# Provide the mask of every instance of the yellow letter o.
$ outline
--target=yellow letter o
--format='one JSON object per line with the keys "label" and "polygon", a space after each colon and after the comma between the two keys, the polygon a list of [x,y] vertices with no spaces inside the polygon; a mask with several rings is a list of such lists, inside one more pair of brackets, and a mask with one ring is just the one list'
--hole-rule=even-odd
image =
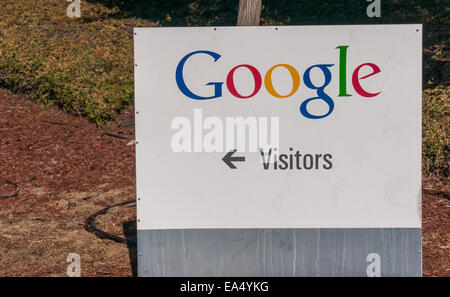
{"label": "yellow letter o", "polygon": [[[291,96],[298,90],[300,83],[300,78],[298,73],[296,69],[292,66],[288,64],[278,64],[273,66],[267,71],[267,72],[264,79],[264,83],[267,90],[272,96],[279,98],[286,98]],[[293,85],[292,90],[289,94],[285,95],[281,95],[275,91],[272,81],[272,74],[273,70],[278,67],[284,67],[289,71],[292,78]]]}

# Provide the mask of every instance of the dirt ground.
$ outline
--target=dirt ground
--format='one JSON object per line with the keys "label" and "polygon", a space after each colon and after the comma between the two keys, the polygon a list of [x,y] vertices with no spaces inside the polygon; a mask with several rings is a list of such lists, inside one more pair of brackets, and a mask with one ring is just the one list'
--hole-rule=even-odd
{"label": "dirt ground", "polygon": [[[44,107],[29,100],[24,95],[13,95],[4,90],[0,90],[0,195],[16,192],[15,184],[21,189],[16,197],[0,198],[0,276],[65,276],[67,267],[66,258],[70,252],[81,255],[82,276],[133,276],[136,272],[136,251],[134,246],[99,238],[85,230],[84,223],[88,216],[107,206],[135,198],[135,157],[133,115],[131,107],[123,111],[118,120],[105,126],[110,135],[86,119],[70,115],[54,107]],[[450,276],[450,186],[447,178],[432,178],[423,180],[423,276]],[[114,208],[97,219],[97,226],[109,232],[132,239],[136,238],[135,206],[131,205]]]}

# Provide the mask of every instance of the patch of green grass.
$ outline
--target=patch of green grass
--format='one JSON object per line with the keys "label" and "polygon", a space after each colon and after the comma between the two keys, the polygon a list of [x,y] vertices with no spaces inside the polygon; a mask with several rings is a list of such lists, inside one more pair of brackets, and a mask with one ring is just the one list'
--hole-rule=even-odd
{"label": "patch of green grass", "polygon": [[449,173],[450,155],[450,139],[449,135],[450,123],[450,91],[448,87],[441,86],[433,89],[425,90],[423,93],[423,171],[425,175],[436,174],[448,177]]}
{"label": "patch of green grass", "polygon": [[2,9],[0,13],[0,84],[13,90],[28,93],[37,100],[45,104],[57,104],[66,111],[85,116],[101,125],[106,121],[114,118],[120,110],[130,102],[133,94],[133,44],[132,31],[134,26],[149,26],[154,25],[148,21],[133,18],[121,19],[110,17],[116,13],[117,9],[106,7],[98,3],[82,2],[83,17],[79,19],[71,19],[66,14],[67,2],[59,0],[40,1],[32,0],[2,0]]}

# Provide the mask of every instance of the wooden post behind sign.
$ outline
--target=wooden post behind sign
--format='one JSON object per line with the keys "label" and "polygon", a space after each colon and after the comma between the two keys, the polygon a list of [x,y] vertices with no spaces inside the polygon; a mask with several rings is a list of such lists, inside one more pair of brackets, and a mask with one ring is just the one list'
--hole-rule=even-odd
{"label": "wooden post behind sign", "polygon": [[239,3],[238,13],[237,26],[258,26],[260,21],[261,7],[262,0],[240,0]]}

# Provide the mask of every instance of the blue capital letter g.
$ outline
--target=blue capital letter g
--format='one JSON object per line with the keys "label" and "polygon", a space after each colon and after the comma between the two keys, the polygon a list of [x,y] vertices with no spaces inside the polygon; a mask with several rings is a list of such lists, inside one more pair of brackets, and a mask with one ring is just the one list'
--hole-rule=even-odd
{"label": "blue capital letter g", "polygon": [[182,58],[178,65],[176,69],[176,81],[179,88],[182,93],[188,97],[193,99],[200,100],[212,99],[217,98],[222,96],[222,86],[223,82],[210,82],[205,85],[214,85],[214,95],[209,97],[202,97],[195,94],[190,91],[187,87],[184,80],[183,75],[183,69],[184,65],[188,58],[193,55],[201,53],[206,54],[214,58],[214,63],[222,56],[218,54],[210,51],[195,51],[188,54]]}

